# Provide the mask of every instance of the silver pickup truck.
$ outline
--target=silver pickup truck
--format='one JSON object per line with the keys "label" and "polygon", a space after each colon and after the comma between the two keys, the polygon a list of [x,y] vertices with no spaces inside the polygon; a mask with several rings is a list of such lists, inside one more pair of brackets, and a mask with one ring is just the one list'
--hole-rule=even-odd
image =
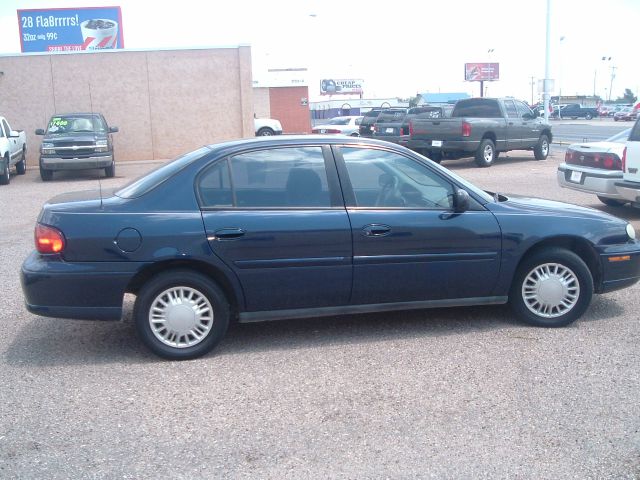
{"label": "silver pickup truck", "polygon": [[541,118],[524,103],[513,99],[474,98],[457,101],[450,118],[429,119],[416,117],[410,123],[410,138],[407,146],[439,163],[443,159],[452,159],[473,156],[478,166],[483,167],[491,166],[500,153],[512,150],[533,150],[536,160],[543,160],[547,158],[552,137],[550,124]]}

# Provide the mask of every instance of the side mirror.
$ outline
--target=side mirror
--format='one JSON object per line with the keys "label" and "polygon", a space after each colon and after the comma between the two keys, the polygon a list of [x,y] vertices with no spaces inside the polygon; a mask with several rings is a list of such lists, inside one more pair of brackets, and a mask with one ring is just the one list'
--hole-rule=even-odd
{"label": "side mirror", "polygon": [[469,195],[467,191],[463,189],[457,189],[454,195],[454,213],[462,213],[468,210],[470,203],[469,199],[470,199]]}
{"label": "side mirror", "polygon": [[9,138],[19,138],[19,132],[12,130],[11,130],[9,134]]}
{"label": "side mirror", "polygon": [[41,136],[45,135],[45,131],[42,129],[36,129],[35,132],[36,135],[41,135]]}
{"label": "side mirror", "polygon": [[109,133],[115,133],[119,131],[118,127],[110,127],[109,129]]}

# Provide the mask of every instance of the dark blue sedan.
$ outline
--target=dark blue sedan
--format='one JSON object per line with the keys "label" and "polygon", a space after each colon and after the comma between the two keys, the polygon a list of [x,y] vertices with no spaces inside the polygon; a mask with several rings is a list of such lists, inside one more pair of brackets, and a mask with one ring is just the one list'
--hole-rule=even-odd
{"label": "dark blue sedan", "polygon": [[587,310],[593,293],[604,293],[632,285],[640,278],[640,247],[631,224],[596,210],[544,200],[486,193],[440,166],[400,146],[372,140],[307,136],[244,140],[203,147],[166,164],[118,190],[71,193],[54,198],[42,207],[35,230],[36,250],[22,264],[22,283],[28,310],[39,315],[81,319],[120,320],[125,292],[137,295],[133,315],[140,338],[152,351],[166,358],[185,359],[206,354],[222,339],[231,320],[246,322],[382,311],[509,303],[525,323],[556,328],[573,322]]}

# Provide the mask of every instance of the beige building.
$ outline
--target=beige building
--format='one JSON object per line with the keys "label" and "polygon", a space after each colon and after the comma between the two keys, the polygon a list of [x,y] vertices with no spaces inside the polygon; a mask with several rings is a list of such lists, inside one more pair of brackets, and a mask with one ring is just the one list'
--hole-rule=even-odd
{"label": "beige building", "polygon": [[247,45],[229,48],[140,51],[117,50],[61,54],[20,54],[0,57],[0,115],[5,116],[13,128],[27,131],[28,162],[31,167],[37,164],[41,138],[33,134],[36,128],[45,128],[50,115],[72,112],[101,112],[111,126],[119,126],[119,132],[113,135],[117,161],[171,158],[205,144],[254,135],[253,117],[254,111],[250,49]]}

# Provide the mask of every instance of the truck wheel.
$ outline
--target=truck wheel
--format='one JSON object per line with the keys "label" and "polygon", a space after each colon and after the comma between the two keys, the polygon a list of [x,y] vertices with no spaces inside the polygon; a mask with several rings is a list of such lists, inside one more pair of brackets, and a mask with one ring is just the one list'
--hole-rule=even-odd
{"label": "truck wheel", "polygon": [[51,170],[47,170],[40,166],[40,174],[42,181],[46,182],[52,180],[53,176],[53,171]]}
{"label": "truck wheel", "polygon": [[2,171],[0,173],[0,185],[8,185],[10,182],[9,160],[9,159],[10,158],[6,157],[5,156],[3,163]]}
{"label": "truck wheel", "polygon": [[443,158],[443,156],[441,152],[432,152],[429,156],[428,154],[428,158],[434,162],[440,164]]}
{"label": "truck wheel", "polygon": [[485,137],[481,142],[479,147],[475,155],[475,160],[476,164],[480,167],[488,167],[492,165],[496,155],[495,145],[491,139]]}
{"label": "truck wheel", "polygon": [[598,195],[597,198],[604,204],[611,207],[619,207],[623,206],[627,202],[620,200],[614,199],[601,196]]}
{"label": "truck wheel", "polygon": [[20,161],[16,163],[16,171],[18,175],[24,175],[26,172],[26,150],[27,149],[23,148],[22,153],[22,157]]}
{"label": "truck wheel", "polygon": [[534,148],[534,156],[536,160],[544,160],[548,157],[549,151],[549,140],[547,135],[541,135],[539,140],[537,144]]}
{"label": "truck wheel", "polygon": [[115,159],[109,167],[105,167],[105,174],[107,178],[113,178],[115,175]]}
{"label": "truck wheel", "polygon": [[271,136],[275,135],[275,133],[271,128],[267,127],[263,127],[259,129],[256,135],[257,136]]}
{"label": "truck wheel", "polygon": [[593,117],[591,113],[587,113],[585,117],[586,120],[591,120]]}

